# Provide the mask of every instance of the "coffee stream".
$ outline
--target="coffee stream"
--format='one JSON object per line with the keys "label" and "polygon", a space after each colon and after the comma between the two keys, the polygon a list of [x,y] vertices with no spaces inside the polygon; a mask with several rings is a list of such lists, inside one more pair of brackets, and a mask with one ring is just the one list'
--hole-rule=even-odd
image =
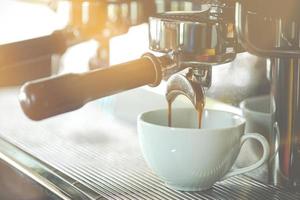
{"label": "coffee stream", "polygon": [[[195,108],[197,112],[198,116],[198,128],[201,128],[202,120],[202,116],[205,104],[204,98],[202,98],[198,100],[195,105]],[[168,101],[168,126],[171,127],[172,125],[172,102],[170,101]]]}
{"label": "coffee stream", "polygon": [[172,125],[172,102],[170,101],[168,101],[168,126],[171,127]]}

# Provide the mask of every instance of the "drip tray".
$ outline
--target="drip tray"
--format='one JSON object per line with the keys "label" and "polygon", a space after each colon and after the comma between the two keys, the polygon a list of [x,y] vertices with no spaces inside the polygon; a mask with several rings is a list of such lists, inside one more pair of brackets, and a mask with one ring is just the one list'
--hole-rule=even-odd
{"label": "drip tray", "polygon": [[[87,105],[80,110],[39,122],[34,122],[27,119],[20,110],[17,100],[17,89],[2,89],[0,96],[0,136],[5,140],[10,142],[39,160],[50,168],[65,177],[64,180],[72,182],[70,186],[75,187],[91,199],[267,199],[300,199],[300,192],[289,192],[282,189],[266,185],[243,175],[234,177],[222,182],[215,184],[213,188],[204,192],[185,192],[175,191],[166,187],[160,179],[150,171],[143,159],[139,146],[134,119],[122,120],[115,116],[125,116],[127,111],[130,116],[137,112],[133,109],[130,113],[127,107],[123,104],[128,96],[140,95],[141,90],[137,90],[104,99]],[[138,102],[130,101],[134,107],[139,106]],[[152,102],[158,101],[159,97],[151,97]],[[157,108],[157,103],[152,106]],[[166,106],[162,104],[158,107]]]}

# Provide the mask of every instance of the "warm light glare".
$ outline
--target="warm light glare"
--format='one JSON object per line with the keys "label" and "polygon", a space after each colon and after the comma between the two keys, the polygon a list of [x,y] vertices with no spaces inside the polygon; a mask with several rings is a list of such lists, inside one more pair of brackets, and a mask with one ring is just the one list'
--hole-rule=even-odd
{"label": "warm light glare", "polygon": [[149,51],[148,44],[148,28],[147,24],[143,24],[141,25],[135,26],[131,28],[127,34],[122,35],[112,38],[110,42],[110,58],[111,64],[116,64],[124,62],[135,59],[140,58],[142,54],[148,51]]}
{"label": "warm light glare", "polygon": [[89,19],[89,9],[90,3],[88,2],[83,2],[82,7],[82,21],[84,24],[88,24],[87,23]]}
{"label": "warm light glare", "polygon": [[[110,64],[112,65],[122,63],[139,58],[140,58],[142,54],[149,51],[148,46],[148,26],[145,24],[143,24],[138,26],[132,27],[127,34],[119,35],[121,36],[113,37],[110,41]],[[89,69],[88,65],[90,57],[94,56],[97,49],[99,45],[96,40],[91,40],[78,45],[77,45],[68,49],[68,50],[63,57],[63,65],[62,69],[59,73],[78,72],[83,72]]]}
{"label": "warm light glare", "polygon": [[71,72],[76,73],[84,72],[89,70],[89,61],[92,56],[94,56],[98,46],[98,43],[94,40],[90,40],[90,41],[82,43],[68,49],[62,58],[61,68],[60,73],[67,73]]}
{"label": "warm light glare", "polygon": [[51,34],[54,30],[63,28],[67,24],[68,18],[66,15],[68,15],[68,6],[67,2],[62,2],[59,7],[57,12],[55,12],[45,5],[43,4],[34,4],[26,3],[21,1],[5,0],[0,0],[0,22],[1,26],[0,37],[0,44],[23,40],[40,36],[45,35]]}
{"label": "warm light glare", "polygon": [[[54,11],[45,4],[34,4],[21,1],[1,0],[0,5],[0,22],[1,26],[0,37],[0,44],[8,43],[42,36],[51,34],[55,30],[64,28],[68,24],[69,10],[70,8],[68,2],[63,1],[59,3],[58,9]],[[115,64],[128,61],[134,59],[139,58],[143,53],[148,51],[148,26],[145,24],[130,28],[128,33],[112,38],[110,42],[110,58],[111,64]],[[88,41],[70,48],[68,50],[62,58],[62,67],[59,73],[76,72],[88,71],[88,63],[90,58],[95,55],[98,45],[97,41],[93,40]],[[86,10],[87,11],[89,5],[85,4]]]}

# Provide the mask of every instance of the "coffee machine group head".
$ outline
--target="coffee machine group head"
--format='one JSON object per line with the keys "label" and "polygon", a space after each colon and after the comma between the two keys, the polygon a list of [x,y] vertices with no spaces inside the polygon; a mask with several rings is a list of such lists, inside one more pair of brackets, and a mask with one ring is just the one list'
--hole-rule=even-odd
{"label": "coffee machine group head", "polygon": [[[189,98],[196,108],[196,103],[202,100],[198,98],[204,98],[204,90],[211,86],[212,66],[229,62],[235,59],[237,42],[234,25],[234,6],[223,3],[216,2],[211,4],[202,4],[203,9],[199,11],[181,11],[169,12],[158,14],[149,18],[149,46],[151,50],[169,55],[175,64],[173,71],[166,71],[174,75],[170,77],[167,85],[166,96],[169,103],[172,103],[179,94],[184,95]],[[174,74],[174,73],[182,70],[188,67],[188,72],[184,75]],[[164,77],[168,77],[168,74],[164,74]]]}

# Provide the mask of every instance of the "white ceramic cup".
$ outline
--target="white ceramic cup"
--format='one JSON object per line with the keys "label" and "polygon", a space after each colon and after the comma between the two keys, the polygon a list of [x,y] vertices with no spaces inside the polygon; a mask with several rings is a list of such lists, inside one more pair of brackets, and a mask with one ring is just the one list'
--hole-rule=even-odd
{"label": "white ceramic cup", "polygon": [[[248,98],[241,102],[240,107],[242,109],[243,117],[246,119],[245,132],[257,132],[264,136],[265,138],[269,139],[273,128],[273,115],[271,111],[271,100],[269,94],[264,96],[260,96]],[[245,145],[246,146],[245,151],[242,151],[239,158],[239,162],[245,163],[247,164],[255,162],[259,158],[261,157],[263,149],[260,144],[256,141],[247,141]]]}
{"label": "white ceramic cup", "polygon": [[268,137],[268,135],[272,130],[273,126],[272,119],[273,121],[273,116],[271,110],[270,102],[271,102],[269,94],[265,96],[261,96],[248,98],[241,102],[240,107],[246,120],[246,124],[245,131],[248,132],[248,131],[253,132],[258,132],[265,136],[266,137]]}
{"label": "white ceramic cup", "polygon": [[[226,179],[232,176],[247,172],[257,168],[264,164],[268,160],[269,152],[269,146],[267,141],[262,135],[255,133],[244,134],[245,118],[229,112],[213,110],[204,110],[202,124],[202,128],[198,130],[197,118],[197,114],[193,108],[178,108],[172,110],[172,120],[173,128],[167,126],[167,109],[149,111],[138,116],[138,129],[140,145],[145,159],[150,168],[166,183],[166,185],[173,189],[185,191],[199,191],[209,189],[215,182]],[[248,139],[254,139],[258,141],[262,144],[264,151],[263,155],[259,161],[247,167],[236,169],[231,169],[239,153],[241,146]]]}

